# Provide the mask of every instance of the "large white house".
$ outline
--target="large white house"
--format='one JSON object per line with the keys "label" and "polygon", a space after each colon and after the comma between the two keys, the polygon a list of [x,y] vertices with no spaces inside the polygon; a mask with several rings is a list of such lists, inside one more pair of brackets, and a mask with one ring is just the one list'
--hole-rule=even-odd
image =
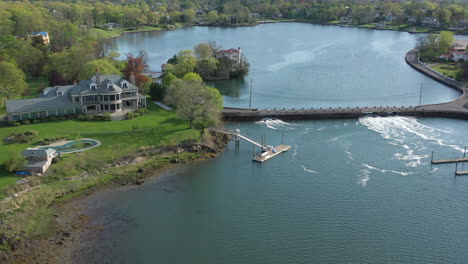
{"label": "large white house", "polygon": [[135,81],[135,77],[131,75],[131,82],[117,75],[100,75],[99,71],[92,79],[81,81],[77,84],[62,86],[57,86],[45,88],[41,97],[37,98],[17,100],[10,100],[6,101],[7,116],[9,121],[16,121],[77,114],[98,114],[106,112],[118,112],[127,109],[135,109],[146,106],[146,97],[139,93],[139,89],[134,85]]}

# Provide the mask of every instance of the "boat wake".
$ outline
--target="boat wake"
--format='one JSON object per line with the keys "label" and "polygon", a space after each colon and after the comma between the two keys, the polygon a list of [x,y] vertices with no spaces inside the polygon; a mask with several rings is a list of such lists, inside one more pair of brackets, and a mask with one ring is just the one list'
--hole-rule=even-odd
{"label": "boat wake", "polygon": [[371,172],[369,170],[363,169],[361,171],[362,173],[359,178],[357,183],[361,185],[362,187],[366,187],[367,185],[368,180],[370,179],[369,176]]}
{"label": "boat wake", "polygon": [[422,164],[424,160],[428,158],[429,154],[416,154],[419,153],[428,153],[429,151],[426,145],[435,145],[449,148],[463,153],[463,148],[446,142],[446,140],[440,139],[450,137],[451,131],[444,130],[435,128],[419,123],[415,117],[407,117],[395,116],[393,117],[364,117],[359,119],[360,124],[367,127],[368,129],[378,133],[391,144],[402,147],[404,151],[401,153],[394,154],[395,159],[404,161],[407,167],[416,167]]}
{"label": "boat wake", "polygon": [[304,171],[314,174],[315,174],[319,173],[315,171],[307,168],[303,165],[299,165],[303,168]]}
{"label": "boat wake", "polygon": [[266,125],[268,128],[276,130],[278,129],[287,130],[295,129],[296,125],[285,122],[279,119],[263,119],[263,120],[255,122],[257,124]]}
{"label": "boat wake", "polygon": [[413,174],[415,173],[411,172],[403,172],[391,170],[382,169],[372,166],[368,164],[362,164],[362,166],[370,170],[374,170],[379,172],[382,173],[390,173],[397,174],[403,176],[405,176]]}

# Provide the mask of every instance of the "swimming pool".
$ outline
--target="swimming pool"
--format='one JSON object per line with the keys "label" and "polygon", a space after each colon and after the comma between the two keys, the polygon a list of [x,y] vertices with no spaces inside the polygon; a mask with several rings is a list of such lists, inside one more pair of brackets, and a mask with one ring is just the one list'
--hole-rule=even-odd
{"label": "swimming pool", "polygon": [[98,141],[91,139],[81,139],[79,140],[75,140],[67,142],[62,145],[60,145],[54,146],[56,145],[41,147],[38,149],[47,149],[51,148],[56,150],[57,153],[63,153],[61,154],[79,152],[93,148],[97,147],[102,143]]}

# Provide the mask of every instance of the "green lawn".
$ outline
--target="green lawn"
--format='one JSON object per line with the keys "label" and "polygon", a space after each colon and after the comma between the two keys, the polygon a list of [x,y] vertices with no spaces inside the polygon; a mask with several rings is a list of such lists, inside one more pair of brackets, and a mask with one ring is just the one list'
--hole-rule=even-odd
{"label": "green lawn", "polygon": [[[167,111],[160,108],[151,103],[147,108],[151,110],[143,116],[130,120],[106,122],[90,122],[74,120],[67,120],[11,127],[5,126],[0,128],[0,140],[13,133],[18,133],[28,130],[35,130],[39,132],[39,138],[57,136],[75,138],[92,138],[102,141],[102,146],[79,154],[64,155],[63,160],[52,166],[48,173],[57,174],[57,177],[68,177],[84,168],[99,167],[103,163],[111,161],[136,151],[142,146],[174,145],[185,139],[199,138],[199,131],[190,129],[187,123],[178,118],[174,111]],[[7,160],[12,152],[20,152],[29,147],[33,147],[35,142],[27,143],[6,144],[1,141],[0,146],[0,164]],[[0,171],[0,192],[12,184],[17,178],[16,176]]]}
{"label": "green lawn", "polygon": [[458,64],[441,63],[436,65],[432,65],[429,67],[440,73],[451,78],[455,78],[457,75],[461,70]]}
{"label": "green lawn", "polygon": [[[142,26],[137,29],[133,30],[129,30],[126,28],[117,28],[110,30],[105,30],[97,28],[92,28],[88,30],[88,34],[93,37],[97,39],[108,38],[116,37],[120,35],[125,32],[137,32],[141,31],[160,30],[164,30],[164,28],[160,27],[146,26]],[[176,25],[175,27],[181,27],[177,25]]]}
{"label": "green lawn", "polygon": [[22,96],[24,98],[33,98],[38,97],[41,93],[43,89],[49,86],[49,82],[47,78],[43,77],[31,77],[26,79],[26,81],[28,85],[28,87],[24,92]]}

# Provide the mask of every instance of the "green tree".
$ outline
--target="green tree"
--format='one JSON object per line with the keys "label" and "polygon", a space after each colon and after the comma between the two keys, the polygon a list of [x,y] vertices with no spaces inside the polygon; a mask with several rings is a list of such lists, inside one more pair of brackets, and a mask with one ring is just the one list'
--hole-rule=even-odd
{"label": "green tree", "polygon": [[26,165],[26,158],[17,152],[12,152],[14,153],[10,153],[10,155],[9,159],[4,162],[3,167],[9,172],[14,172],[22,170],[24,165]]}
{"label": "green tree", "polygon": [[205,60],[213,56],[213,52],[209,43],[205,42],[202,42],[194,47],[194,52],[196,57],[200,60]]}
{"label": "green tree", "polygon": [[162,83],[162,84],[164,88],[166,88],[170,86],[175,79],[177,79],[177,77],[171,73],[166,74],[163,78]]}
{"label": "green tree", "polygon": [[17,68],[15,64],[10,62],[4,61],[0,61],[0,106],[4,106],[4,101],[8,99],[12,99],[22,94],[22,92],[26,89],[27,85],[25,81],[25,76],[23,72]]}
{"label": "green tree", "polygon": [[149,94],[152,100],[157,101],[161,101],[163,100],[165,95],[165,91],[164,87],[161,83],[157,82],[152,82],[149,88]]}
{"label": "green tree", "polygon": [[218,23],[218,17],[219,19],[218,12],[216,10],[212,10],[207,13],[206,18],[210,24],[214,24]]}
{"label": "green tree", "polygon": [[165,102],[175,106],[177,114],[188,121],[191,129],[195,123],[200,124],[206,127],[217,124],[220,120],[223,103],[223,99],[218,90],[214,88],[206,86],[206,84],[201,79],[194,78],[192,74],[191,76],[184,79],[175,79],[166,91]]}
{"label": "green tree", "polygon": [[183,50],[178,53],[177,58],[177,64],[172,67],[173,68],[168,70],[168,72],[170,72],[177,76],[177,77],[181,77],[187,73],[192,72],[196,66],[197,60],[194,55],[193,51],[189,50]]}
{"label": "green tree", "polygon": [[454,40],[454,36],[453,32],[443,31],[442,31],[439,36],[438,40],[439,50],[440,54],[446,54],[448,51]]}
{"label": "green tree", "polygon": [[81,80],[90,79],[96,73],[96,69],[99,69],[100,73],[101,74],[106,75],[113,74],[120,75],[122,71],[115,67],[115,66],[109,59],[105,58],[103,59],[98,59],[88,62],[84,65],[83,70],[78,76],[78,79]]}
{"label": "green tree", "polygon": [[195,20],[196,13],[194,9],[186,9],[188,10],[184,10],[182,14],[183,20],[186,23],[193,23]]}

